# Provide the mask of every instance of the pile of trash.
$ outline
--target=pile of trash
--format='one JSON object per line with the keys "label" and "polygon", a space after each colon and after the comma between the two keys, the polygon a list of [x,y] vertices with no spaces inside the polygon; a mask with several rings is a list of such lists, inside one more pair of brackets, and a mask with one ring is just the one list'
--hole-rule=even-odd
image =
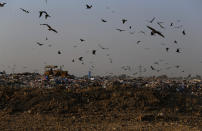
{"label": "pile of trash", "polygon": [[117,87],[106,88],[98,87],[74,90],[54,88],[50,89],[40,88],[18,88],[0,87],[0,110],[13,114],[26,112],[31,113],[50,114],[66,114],[71,113],[75,114],[82,113],[92,114],[96,113],[115,112],[156,112],[164,114],[182,114],[197,113],[201,118],[202,114],[202,101],[201,96],[193,96],[189,94],[179,92],[165,91],[167,90],[162,91],[154,90],[149,88]]}

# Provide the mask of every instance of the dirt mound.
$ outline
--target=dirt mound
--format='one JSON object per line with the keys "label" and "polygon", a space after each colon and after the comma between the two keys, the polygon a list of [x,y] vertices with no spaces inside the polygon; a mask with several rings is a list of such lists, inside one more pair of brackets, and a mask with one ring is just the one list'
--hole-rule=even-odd
{"label": "dirt mound", "polygon": [[[179,113],[192,113],[194,112],[201,116],[202,104],[202,99],[199,97],[193,96],[187,93],[174,92],[170,91],[158,91],[150,89],[142,88],[112,88],[108,89],[100,88],[96,88],[74,90],[60,89],[23,88],[18,89],[14,88],[0,88],[0,110],[3,110],[13,114],[14,113],[24,112],[35,113],[42,113],[61,114],[72,113],[76,114],[81,113],[88,114],[92,114],[108,112],[149,112],[156,113],[155,116],[157,116],[160,111],[163,114],[163,119],[172,119],[167,117],[168,114]],[[142,120],[153,120],[155,118],[153,116],[145,116]],[[162,118],[162,117],[155,117],[156,120]]]}

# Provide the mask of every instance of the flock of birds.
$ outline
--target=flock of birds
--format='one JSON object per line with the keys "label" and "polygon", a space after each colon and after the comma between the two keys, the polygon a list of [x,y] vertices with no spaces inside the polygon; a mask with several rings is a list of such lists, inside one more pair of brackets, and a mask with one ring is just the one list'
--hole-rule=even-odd
{"label": "flock of birds", "polygon": [[[166,26],[170,27],[171,28],[178,29],[180,30],[182,35],[184,36],[186,35],[186,31],[184,30],[182,25],[175,24],[174,22],[167,24],[165,22],[157,21],[157,19],[158,18],[154,17],[150,20],[145,21],[147,22],[146,29],[148,29],[149,32],[151,36],[157,37],[158,36],[167,41],[165,34],[164,34],[159,30],[163,30],[167,28]],[[150,65],[150,69],[153,71],[159,72],[163,69],[161,68],[157,68],[157,66],[159,66],[163,63],[169,65],[165,60],[159,60]],[[130,25],[129,24],[128,29],[126,29],[116,28],[115,30],[119,32],[124,32],[129,31],[130,36],[131,35],[135,35],[136,31],[132,31],[134,26]],[[39,14],[39,18],[45,17],[43,18],[47,19],[51,18],[51,15],[46,11],[42,10],[38,12]],[[58,31],[50,25],[46,23],[43,23],[39,25],[47,28],[47,30],[56,33],[58,33]],[[124,71],[126,71],[131,72],[133,69],[133,67],[131,66],[125,65],[120,68]],[[77,58],[73,58],[72,61],[73,63],[77,60],[84,64],[84,56],[80,56]],[[77,45],[72,46],[75,48],[81,45],[82,45],[82,43],[86,42],[86,40],[82,38],[79,39],[80,43]],[[164,69],[168,70],[174,67],[177,69],[182,68],[182,66],[178,65],[174,65],[176,66],[169,66]],[[109,50],[109,48],[107,48],[100,44],[98,44],[98,47],[102,50]],[[93,5],[86,4],[85,7],[87,10],[91,10],[93,7]],[[127,24],[128,22],[129,21],[125,18],[124,18],[119,21],[123,24]],[[27,14],[31,13],[30,11],[22,8],[20,8],[20,10]],[[94,49],[90,51],[92,55],[96,55],[96,53],[98,49]],[[182,53],[182,49],[180,48],[176,48],[175,51],[177,53]],[[101,18],[100,21],[104,23],[107,23],[108,21],[107,19]],[[137,32],[146,36],[147,33],[148,32],[140,30],[142,31]],[[112,59],[110,56],[110,54],[107,54],[108,58],[110,63],[112,63]],[[36,42],[36,45],[41,46],[45,45],[44,44],[40,42]],[[136,41],[137,46],[138,45],[142,43],[142,40],[140,40]],[[170,47],[165,47],[165,51],[168,52],[170,51]],[[0,7],[4,7],[7,3],[0,3]],[[147,72],[148,68],[149,67],[144,67],[143,70],[143,72]],[[157,27],[158,25],[160,29],[154,28],[153,24],[157,24]],[[63,51],[59,50],[57,52],[58,55],[61,55]],[[96,67],[92,64],[90,68],[92,70]],[[174,44],[178,44],[178,41],[176,40],[173,41]],[[137,76],[138,72],[136,72],[132,74]],[[184,72],[183,68],[180,72]],[[166,44],[161,44],[164,46],[166,46]],[[48,40],[48,37],[46,37],[46,40]],[[49,45],[50,48],[53,45]],[[45,0],[46,2],[47,4],[47,0]],[[178,19],[178,23],[180,22]]]}

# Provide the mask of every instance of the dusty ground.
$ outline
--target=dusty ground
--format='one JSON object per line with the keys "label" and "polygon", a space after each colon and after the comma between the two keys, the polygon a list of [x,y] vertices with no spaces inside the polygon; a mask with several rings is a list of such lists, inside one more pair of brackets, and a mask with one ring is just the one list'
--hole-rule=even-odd
{"label": "dusty ground", "polygon": [[150,89],[138,89],[130,87],[127,88],[123,87],[110,88],[106,89],[93,87],[95,88],[70,90],[64,89],[29,89],[25,88],[21,89],[9,88],[0,88],[0,130],[75,130],[148,130],[202,130],[202,97],[190,95],[189,91],[181,93],[174,90],[157,91]]}

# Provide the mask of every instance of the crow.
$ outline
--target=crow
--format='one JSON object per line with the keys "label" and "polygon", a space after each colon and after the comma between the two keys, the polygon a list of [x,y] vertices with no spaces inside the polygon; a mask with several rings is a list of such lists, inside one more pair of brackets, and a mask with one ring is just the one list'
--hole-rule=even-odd
{"label": "crow", "polygon": [[86,4],[86,9],[91,9],[92,7],[92,5],[90,5]]}
{"label": "crow", "polygon": [[79,61],[83,61],[83,57],[82,56],[78,58]]}
{"label": "crow", "polygon": [[122,19],[122,23],[124,24],[128,21],[126,19]]}
{"label": "crow", "polygon": [[157,23],[162,29],[166,28],[161,24],[164,22],[157,22]]}
{"label": "crow", "polygon": [[153,70],[154,70],[156,69],[152,66],[149,67]]}
{"label": "crow", "polygon": [[104,47],[100,44],[97,45],[103,50],[108,50],[110,48],[106,48]]}
{"label": "crow", "polygon": [[52,32],[58,33],[58,31],[54,29],[49,25],[47,24],[41,24],[39,25],[43,25],[47,26],[49,31],[54,31]]}
{"label": "crow", "polygon": [[41,46],[45,45],[38,42],[36,42],[37,45]]}
{"label": "crow", "polygon": [[172,21],[170,24],[171,28],[174,24]]}
{"label": "crow", "polygon": [[146,27],[148,28],[152,31],[151,34],[152,35],[157,34],[164,38],[166,37],[160,32],[153,28],[149,26]]}
{"label": "crow", "polygon": [[141,31],[137,33],[141,33],[145,35],[146,33],[144,31]]}
{"label": "crow", "polygon": [[45,19],[49,18],[47,17],[52,17],[45,11],[39,11],[39,18],[42,17],[43,14],[45,14]]}
{"label": "crow", "polygon": [[149,23],[153,23],[153,22],[156,18],[157,17],[153,17],[152,20],[149,21]]}
{"label": "crow", "polygon": [[31,13],[29,11],[22,8],[20,8],[23,12],[27,13]]}
{"label": "crow", "polygon": [[175,39],[174,43],[177,44],[178,43]]}
{"label": "crow", "polygon": [[107,21],[105,19],[101,19],[102,22],[106,23]]}
{"label": "crow", "polygon": [[136,43],[138,44],[142,41],[138,41]]}
{"label": "crow", "polygon": [[59,55],[62,54],[62,53],[59,49],[58,52]]}
{"label": "crow", "polygon": [[95,55],[96,55],[96,50],[92,50],[92,54]]}
{"label": "crow", "polygon": [[0,7],[3,7],[6,6],[4,5],[8,3],[1,3],[0,2]]}
{"label": "crow", "polygon": [[181,53],[180,48],[177,48],[176,52],[179,53]]}
{"label": "crow", "polygon": [[183,35],[186,35],[186,33],[184,29],[182,32]]}
{"label": "crow", "polygon": [[122,32],[126,30],[119,29],[115,29],[120,32]]}
{"label": "crow", "polygon": [[80,39],[81,42],[85,42],[85,40],[84,39]]}

